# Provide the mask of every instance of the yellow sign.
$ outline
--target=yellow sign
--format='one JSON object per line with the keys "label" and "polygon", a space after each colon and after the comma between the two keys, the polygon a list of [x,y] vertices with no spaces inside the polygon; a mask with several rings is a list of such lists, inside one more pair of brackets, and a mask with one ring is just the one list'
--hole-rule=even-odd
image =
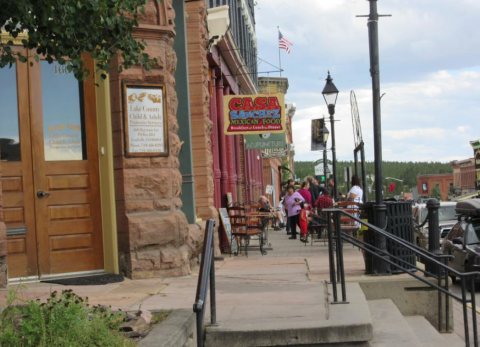
{"label": "yellow sign", "polygon": [[226,135],[249,134],[282,133],[286,133],[286,123],[285,100],[283,94],[272,94],[270,95],[246,95],[224,96],[224,117],[225,121],[224,130]]}

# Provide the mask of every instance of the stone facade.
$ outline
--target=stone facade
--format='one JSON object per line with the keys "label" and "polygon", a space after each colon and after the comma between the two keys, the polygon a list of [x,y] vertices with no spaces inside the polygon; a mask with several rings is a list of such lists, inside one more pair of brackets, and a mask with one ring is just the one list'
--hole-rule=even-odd
{"label": "stone facade", "polygon": [[220,224],[217,210],[214,203],[214,181],[212,144],[211,137],[213,126],[210,116],[209,64],[207,58],[208,36],[206,2],[202,0],[193,0],[185,2],[185,7],[187,15],[187,40],[189,75],[190,102],[192,138],[192,149],[195,183],[195,201],[197,216],[205,220],[213,218],[216,222],[214,237],[216,255],[220,253],[218,230]]}
{"label": "stone facade", "polygon": [[[179,169],[178,155],[182,145],[177,134],[179,125],[176,116],[178,103],[175,88],[174,74],[177,64],[176,54],[173,49],[174,29],[174,13],[171,0],[160,1],[150,0],[145,13],[140,20],[140,27],[135,30],[135,36],[146,41],[148,45],[145,51],[153,58],[157,58],[159,66],[147,72],[138,65],[120,73],[112,69],[110,77],[116,200],[120,266],[121,272],[132,278],[148,278],[162,276],[176,276],[190,274],[190,261],[197,256],[201,245],[203,232],[198,225],[188,225],[185,215],[180,211],[182,179]],[[169,156],[149,158],[125,158],[122,94],[122,84],[124,80],[158,82],[166,84],[169,148]]]}

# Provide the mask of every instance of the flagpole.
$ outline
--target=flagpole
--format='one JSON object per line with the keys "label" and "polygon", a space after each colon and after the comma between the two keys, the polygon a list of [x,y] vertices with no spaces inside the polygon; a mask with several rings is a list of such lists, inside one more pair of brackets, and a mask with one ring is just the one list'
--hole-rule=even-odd
{"label": "flagpole", "polygon": [[[279,42],[278,42],[279,50],[279,60],[280,74],[280,78],[282,75],[281,60],[281,51]],[[278,34],[278,41],[279,41],[280,34],[279,27],[280,26],[277,26]]]}

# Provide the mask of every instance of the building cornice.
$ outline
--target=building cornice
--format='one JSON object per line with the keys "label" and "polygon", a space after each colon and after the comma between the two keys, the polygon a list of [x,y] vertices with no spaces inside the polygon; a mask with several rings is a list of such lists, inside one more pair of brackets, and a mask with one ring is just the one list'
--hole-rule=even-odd
{"label": "building cornice", "polygon": [[276,77],[261,77],[258,79],[258,83],[260,92],[268,92],[269,88],[269,86],[274,85],[276,85],[276,89],[279,93],[286,94],[288,90],[289,86],[288,78]]}

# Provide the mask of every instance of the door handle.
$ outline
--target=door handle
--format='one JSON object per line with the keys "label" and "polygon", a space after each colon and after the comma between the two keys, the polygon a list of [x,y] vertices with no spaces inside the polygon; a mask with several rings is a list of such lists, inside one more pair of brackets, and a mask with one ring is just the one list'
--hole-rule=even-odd
{"label": "door handle", "polygon": [[50,196],[51,194],[49,192],[45,192],[41,190],[37,192],[37,196],[38,198],[42,198],[46,196]]}

